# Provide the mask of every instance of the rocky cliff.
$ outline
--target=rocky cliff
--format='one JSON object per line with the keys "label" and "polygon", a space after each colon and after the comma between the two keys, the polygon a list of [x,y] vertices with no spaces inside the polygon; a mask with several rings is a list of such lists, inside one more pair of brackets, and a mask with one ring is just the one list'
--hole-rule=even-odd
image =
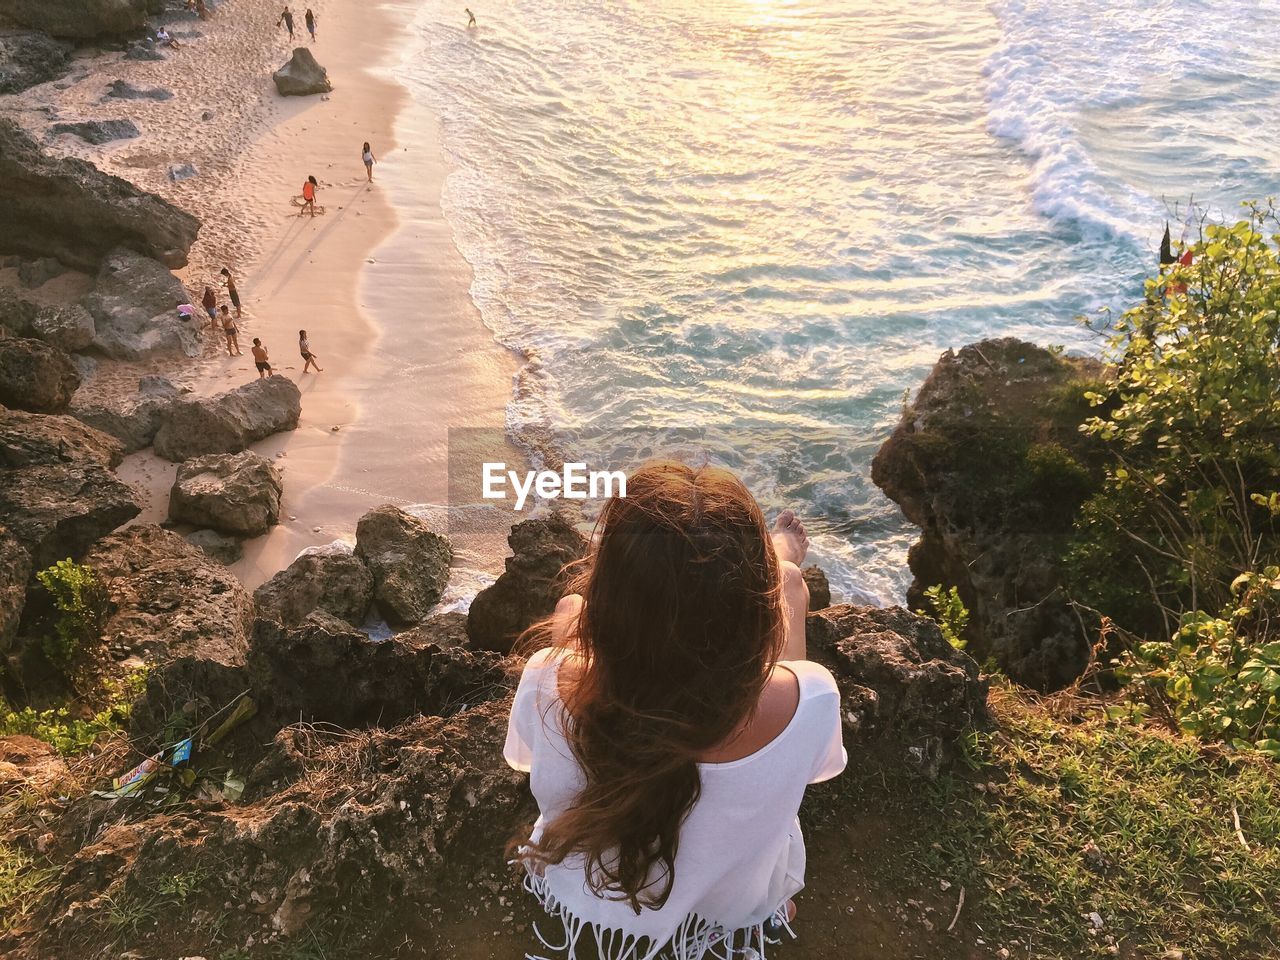
{"label": "rocky cliff", "polygon": [[985,341],[943,354],[873,462],[872,479],[921,531],[908,556],[914,579],[908,598],[913,610],[926,606],[924,591],[935,584],[956,588],[972,614],[967,635],[976,658],[992,657],[1016,681],[1045,690],[1061,687],[1079,675],[1087,660],[1091,639],[1097,637],[1063,593],[1060,560],[1078,509],[1100,481],[1101,449],[1077,429],[1090,411],[1082,393],[1095,385],[1103,370],[1094,360],[1066,357],[1025,342],[1007,338]]}

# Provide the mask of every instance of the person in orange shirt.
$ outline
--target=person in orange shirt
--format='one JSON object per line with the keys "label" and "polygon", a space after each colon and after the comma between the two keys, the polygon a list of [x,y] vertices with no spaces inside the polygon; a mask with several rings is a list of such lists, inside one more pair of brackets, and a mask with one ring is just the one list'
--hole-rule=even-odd
{"label": "person in orange shirt", "polygon": [[315,203],[318,184],[314,176],[308,176],[302,187],[302,195],[304,202],[299,214],[300,217],[309,210],[312,217],[315,217]]}

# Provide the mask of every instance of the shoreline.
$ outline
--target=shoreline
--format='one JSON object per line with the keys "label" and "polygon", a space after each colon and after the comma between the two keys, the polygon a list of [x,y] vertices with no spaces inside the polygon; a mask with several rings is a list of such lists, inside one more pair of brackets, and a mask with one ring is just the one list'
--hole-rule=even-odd
{"label": "shoreline", "polygon": [[[142,373],[161,373],[201,395],[222,392],[256,376],[248,345],[260,336],[276,371],[295,381],[304,395],[299,427],[251,446],[285,473],[281,522],[264,536],[244,542],[245,556],[231,568],[251,591],[308,547],[353,537],[358,517],[380,503],[447,505],[450,426],[496,430],[510,462],[526,460],[505,442],[505,415],[519,361],[495,340],[470,298],[471,275],[439,203],[450,170],[431,108],[414,100],[402,66],[419,51],[415,6],[400,0],[366,6],[358,0],[321,0],[317,5],[317,41],[310,43],[298,13],[293,44],[275,24],[278,0],[229,0],[206,22],[171,11],[152,20],[193,37],[159,63],[139,63],[89,50],[76,60],[84,67],[67,85],[48,84],[4,100],[2,107],[40,135],[48,112],[136,116],[142,137],[96,148],[61,136],[51,152],[78,155],[195,213],[204,223],[187,267],[176,271],[196,301],[224,264],[234,271],[245,311],[240,330],[241,357],[227,358],[221,337],[206,332],[202,357],[129,363],[101,361],[82,394],[97,399],[128,397]],[[147,449],[128,456],[118,473],[142,493],[146,506],[135,522],[163,522],[176,467]],[[269,76],[295,46],[309,46],[329,75],[334,90],[325,96],[280,97]],[[194,156],[199,175],[172,183],[164,172],[185,158],[178,148],[188,140],[173,128],[192,112],[214,115],[204,153]],[[115,105],[87,98],[116,76],[140,86],[172,86],[179,94],[169,102]],[[463,540],[464,564],[490,574],[501,568],[506,530],[519,515],[494,517],[503,537]],[[326,215],[300,218],[289,202],[307,175],[316,175]],[[306,328],[324,373],[302,375],[297,330]],[[377,158],[373,185],[366,182],[359,149],[368,139]],[[236,72],[235,85],[221,70],[189,72],[194,58],[210,59]],[[224,117],[208,102],[229,103]]]}

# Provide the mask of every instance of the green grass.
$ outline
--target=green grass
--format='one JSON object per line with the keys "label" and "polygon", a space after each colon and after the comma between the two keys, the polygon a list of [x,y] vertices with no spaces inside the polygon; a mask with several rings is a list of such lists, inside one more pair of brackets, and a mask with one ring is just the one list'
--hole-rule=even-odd
{"label": "green grass", "polygon": [[0,840],[0,931],[9,930],[25,919],[42,894],[50,887],[57,873],[54,869],[40,866],[35,859],[16,847]]}
{"label": "green grass", "polygon": [[[1124,956],[1161,956],[1170,949],[1183,950],[1187,959],[1280,957],[1280,766],[1256,755],[1234,755],[1122,721],[1108,721],[1099,707],[1064,722],[1004,689],[993,692],[997,729],[969,737],[961,763],[935,782],[854,777],[844,799],[910,825],[901,831],[904,859],[903,882],[936,885],[939,876],[968,887],[970,918],[980,924],[986,939],[1046,960],[1104,956],[1113,942]],[[1086,915],[1095,911],[1105,919],[1104,930],[1091,935]],[[1238,814],[1248,850],[1236,833],[1232,809]],[[1083,853],[1091,842],[1102,858]]]}

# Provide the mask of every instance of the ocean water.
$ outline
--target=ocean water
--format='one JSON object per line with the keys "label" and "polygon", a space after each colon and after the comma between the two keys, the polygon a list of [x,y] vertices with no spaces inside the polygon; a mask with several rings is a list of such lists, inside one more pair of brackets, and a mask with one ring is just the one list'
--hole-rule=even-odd
{"label": "ocean water", "polygon": [[508,431],[536,454],[552,449],[603,470],[674,449],[740,469],[768,511],[794,505],[814,533],[814,554],[842,595],[888,603],[901,598],[909,578],[904,557],[914,532],[870,481],[870,460],[939,353],[986,336],[1009,335],[1096,352],[1106,308],[1123,309],[1139,294],[1168,216],[1177,234],[1191,196],[1218,216],[1232,216],[1239,200],[1280,193],[1280,59],[1275,52],[1280,0],[1099,0],[1075,4],[1037,0],[928,4],[899,0],[520,0],[474,5],[480,28],[467,31],[460,3],[426,0],[403,71],[415,93],[437,114],[452,168],[444,203],[459,248],[474,270],[473,297],[496,340],[529,359],[508,408]]}

